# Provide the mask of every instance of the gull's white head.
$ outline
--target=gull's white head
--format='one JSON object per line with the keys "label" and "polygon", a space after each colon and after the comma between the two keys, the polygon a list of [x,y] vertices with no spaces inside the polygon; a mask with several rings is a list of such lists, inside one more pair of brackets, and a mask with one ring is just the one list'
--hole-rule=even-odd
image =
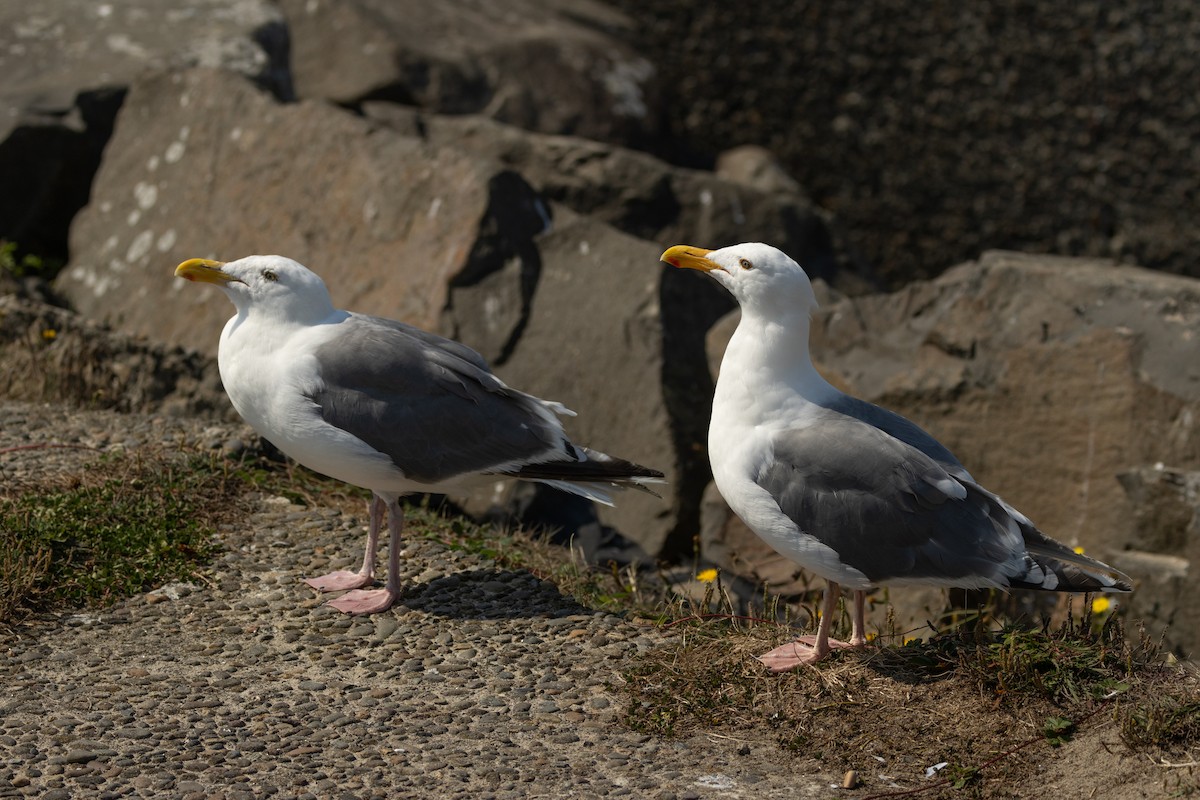
{"label": "gull's white head", "polygon": [[320,321],[335,311],[327,289],[320,277],[296,261],[278,255],[254,255],[230,262],[222,262],[206,259],[191,259],[180,264],[175,271],[175,275],[191,281],[211,283],[222,289],[242,314],[264,313],[284,319],[303,323]]}
{"label": "gull's white head", "polygon": [[762,243],[744,243],[716,250],[680,245],[669,248],[660,259],[674,267],[695,269],[706,272],[730,292],[746,312],[768,317],[783,317],[801,314],[807,317],[818,305],[809,277],[796,262],[776,248]]}

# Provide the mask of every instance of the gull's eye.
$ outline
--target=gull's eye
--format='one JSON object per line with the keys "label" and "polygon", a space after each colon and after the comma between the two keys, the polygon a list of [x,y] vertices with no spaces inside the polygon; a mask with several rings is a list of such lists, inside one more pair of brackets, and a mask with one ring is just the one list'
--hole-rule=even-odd
{"label": "gull's eye", "polygon": [[278,280],[278,276],[274,271],[267,269],[268,270],[263,270],[262,275],[265,280],[269,282],[275,282]]}
{"label": "gull's eye", "polygon": [[745,258],[739,258],[739,265],[743,270],[749,270],[754,268],[752,262]]}

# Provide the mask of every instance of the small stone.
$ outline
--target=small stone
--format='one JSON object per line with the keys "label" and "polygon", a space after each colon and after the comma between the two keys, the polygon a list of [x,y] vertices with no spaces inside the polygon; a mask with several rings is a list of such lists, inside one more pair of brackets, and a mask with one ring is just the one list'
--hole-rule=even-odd
{"label": "small stone", "polygon": [[85,749],[71,749],[66,754],[59,756],[55,756],[48,759],[48,763],[53,764],[77,764],[86,763],[95,759],[97,755],[93,752]]}
{"label": "small stone", "polygon": [[143,739],[148,738],[152,735],[152,731],[148,728],[136,727],[120,728],[118,734],[125,737],[135,739]]}

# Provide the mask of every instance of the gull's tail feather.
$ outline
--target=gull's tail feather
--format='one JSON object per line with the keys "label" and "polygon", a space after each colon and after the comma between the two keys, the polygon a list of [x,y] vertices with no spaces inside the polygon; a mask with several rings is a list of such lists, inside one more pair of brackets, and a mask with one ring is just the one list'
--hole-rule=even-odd
{"label": "gull's tail feather", "polygon": [[1022,576],[1011,578],[1011,585],[1016,588],[1037,589],[1054,591],[1106,593],[1121,592],[1131,592],[1133,588],[1132,580],[1122,572],[1102,562],[1079,553],[1046,536],[1030,524],[1018,522],[1026,546],[1028,571]]}
{"label": "gull's tail feather", "polygon": [[993,505],[990,515],[997,528],[1011,535],[1019,534],[1024,551],[1023,559],[1010,567],[1021,572],[1004,571],[1008,586],[1014,588],[1066,592],[1112,593],[1134,591],[1131,578],[1109,565],[1084,555],[1041,532],[1030,519],[996,495],[972,483],[971,488],[990,500]]}
{"label": "gull's tail feather", "polygon": [[505,473],[513,477],[543,483],[606,505],[614,505],[608,489],[621,490],[631,488],[657,495],[648,485],[664,483],[664,474],[660,471],[639,465],[630,461],[578,446],[573,446],[578,460],[570,461],[547,461],[523,465]]}

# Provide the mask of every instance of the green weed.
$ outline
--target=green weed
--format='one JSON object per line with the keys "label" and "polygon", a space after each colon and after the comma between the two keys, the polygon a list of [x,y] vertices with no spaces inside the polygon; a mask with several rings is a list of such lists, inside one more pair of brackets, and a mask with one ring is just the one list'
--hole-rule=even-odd
{"label": "green weed", "polygon": [[0,240],[0,272],[5,272],[16,278],[21,278],[33,275],[41,275],[47,278],[53,277],[53,273],[58,271],[55,265],[35,254],[24,254],[18,257],[18,245],[14,242]]}
{"label": "green weed", "polygon": [[207,456],[178,457],[106,455],[83,473],[60,485],[32,487],[0,499],[0,624],[13,622],[24,611],[60,606],[94,605],[153,588],[169,581],[192,579],[217,548],[214,538],[217,524],[232,515],[240,491]]}

